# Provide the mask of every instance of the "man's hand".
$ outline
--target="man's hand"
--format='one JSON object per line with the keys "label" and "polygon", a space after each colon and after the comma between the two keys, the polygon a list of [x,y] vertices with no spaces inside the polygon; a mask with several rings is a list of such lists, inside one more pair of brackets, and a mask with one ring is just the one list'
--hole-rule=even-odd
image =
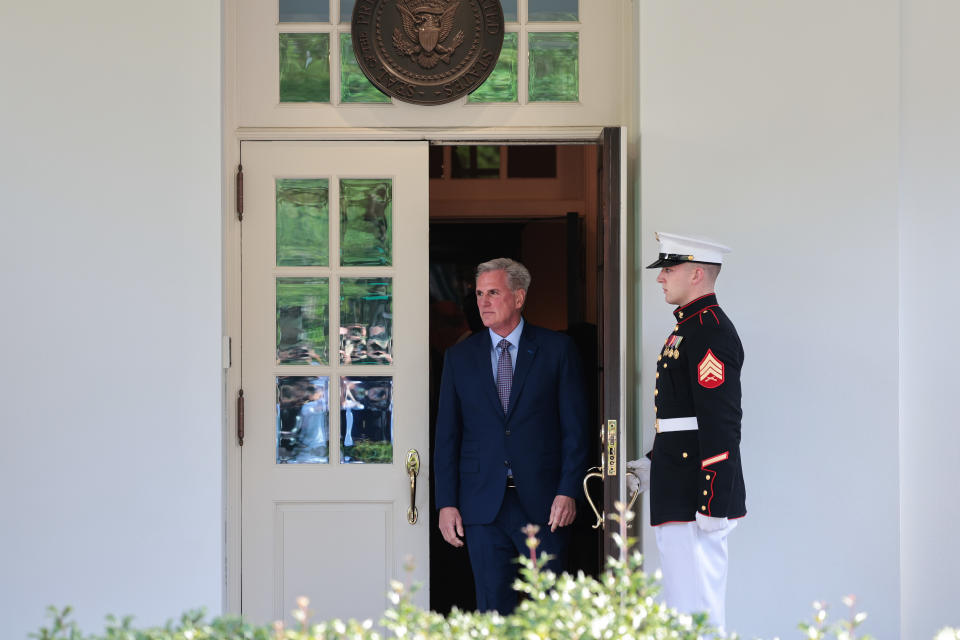
{"label": "man's hand", "polygon": [[455,507],[445,507],[440,509],[439,514],[439,528],[446,542],[455,547],[461,547],[465,544],[462,539],[464,535],[462,520],[459,510]]}
{"label": "man's hand", "polygon": [[627,471],[631,472],[627,476],[627,485],[630,492],[633,493],[638,491],[643,492],[649,488],[650,482],[651,459],[644,457],[637,460],[627,461]]}
{"label": "man's hand", "polygon": [[570,497],[562,495],[557,495],[553,502],[548,523],[552,532],[556,531],[557,528],[569,525],[574,521],[576,514],[576,503],[574,499]]}

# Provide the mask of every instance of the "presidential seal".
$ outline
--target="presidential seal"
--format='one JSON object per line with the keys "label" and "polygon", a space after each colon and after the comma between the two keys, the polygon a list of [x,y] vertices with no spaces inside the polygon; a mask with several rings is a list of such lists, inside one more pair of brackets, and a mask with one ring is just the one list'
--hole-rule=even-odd
{"label": "presidential seal", "polygon": [[355,54],[360,67],[373,84],[388,95],[407,102],[424,105],[443,104],[457,99],[478,88],[494,69],[502,46],[504,30],[504,18],[499,0],[357,0],[352,14],[352,39]]}

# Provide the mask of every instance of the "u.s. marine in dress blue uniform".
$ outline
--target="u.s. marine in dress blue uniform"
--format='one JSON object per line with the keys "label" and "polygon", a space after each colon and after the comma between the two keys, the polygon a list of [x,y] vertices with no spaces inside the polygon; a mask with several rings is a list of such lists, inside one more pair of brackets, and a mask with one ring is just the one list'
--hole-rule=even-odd
{"label": "u.s. marine in dress blue uniform", "polygon": [[663,593],[667,604],[685,613],[708,612],[711,624],[722,629],[725,622],[725,597],[728,558],[727,537],[746,512],[744,483],[740,457],[741,419],[741,392],[740,377],[744,353],[736,328],[718,304],[713,289],[727,248],[714,242],[659,232],[660,258],[648,267],[661,269],[656,282],[662,286],[667,303],[673,304],[675,325],[657,355],[654,391],[656,433],[653,446],[646,458],[627,463],[641,491],[649,487],[651,523],[655,528],[663,576]]}
{"label": "u.s. marine in dress blue uniform", "polygon": [[[740,373],[744,357],[743,348],[734,325],[720,307],[714,294],[708,294],[674,310],[676,323],[657,358],[654,398],[657,430],[652,451],[647,455],[652,459],[650,485],[651,524],[655,526],[670,522],[694,522],[697,513],[710,517],[737,518],[746,515],[745,490],[739,450],[741,435],[741,396]],[[681,418],[695,418],[696,429],[667,430],[659,428]]]}

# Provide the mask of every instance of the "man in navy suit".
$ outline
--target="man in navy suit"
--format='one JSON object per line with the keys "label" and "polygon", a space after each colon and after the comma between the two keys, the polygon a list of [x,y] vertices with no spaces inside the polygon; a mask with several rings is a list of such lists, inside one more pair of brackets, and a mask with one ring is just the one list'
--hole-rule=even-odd
{"label": "man in navy suit", "polygon": [[564,565],[569,529],[576,515],[576,500],[587,465],[586,399],[580,360],[570,337],[526,323],[521,315],[530,282],[530,274],[521,263],[502,257],[477,266],[476,292],[478,308],[486,329],[447,350],[441,383],[434,455],[435,490],[441,534],[450,545],[462,547],[466,538],[475,580],[478,609],[510,614],[518,602],[511,585],[517,574],[516,556],[529,554],[521,528],[530,523],[540,525],[540,551],[554,556],[548,567],[560,573]]}

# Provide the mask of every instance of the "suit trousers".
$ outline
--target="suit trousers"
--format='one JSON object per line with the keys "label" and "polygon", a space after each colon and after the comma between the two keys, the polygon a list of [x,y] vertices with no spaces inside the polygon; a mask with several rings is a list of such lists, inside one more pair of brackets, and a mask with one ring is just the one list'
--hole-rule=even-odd
{"label": "suit trousers", "polygon": [[[517,495],[517,488],[507,488],[499,511],[493,522],[483,525],[465,525],[465,536],[475,581],[478,612],[494,610],[503,615],[511,614],[518,603],[518,593],[511,586],[518,575],[519,564],[517,558],[521,555],[529,557],[529,549],[526,545],[526,536],[521,529],[532,521],[525,512]],[[545,525],[540,524],[538,554],[547,553],[553,557],[545,567],[559,574],[564,570],[570,527],[558,528],[554,533]]]}
{"label": "suit trousers", "polygon": [[663,524],[654,528],[661,561],[663,591],[665,603],[683,613],[708,612],[710,617],[709,623],[724,633],[725,619],[725,602],[728,560],[727,536],[737,525],[736,521],[731,520],[728,527],[719,531],[705,532],[700,529],[695,521]]}

